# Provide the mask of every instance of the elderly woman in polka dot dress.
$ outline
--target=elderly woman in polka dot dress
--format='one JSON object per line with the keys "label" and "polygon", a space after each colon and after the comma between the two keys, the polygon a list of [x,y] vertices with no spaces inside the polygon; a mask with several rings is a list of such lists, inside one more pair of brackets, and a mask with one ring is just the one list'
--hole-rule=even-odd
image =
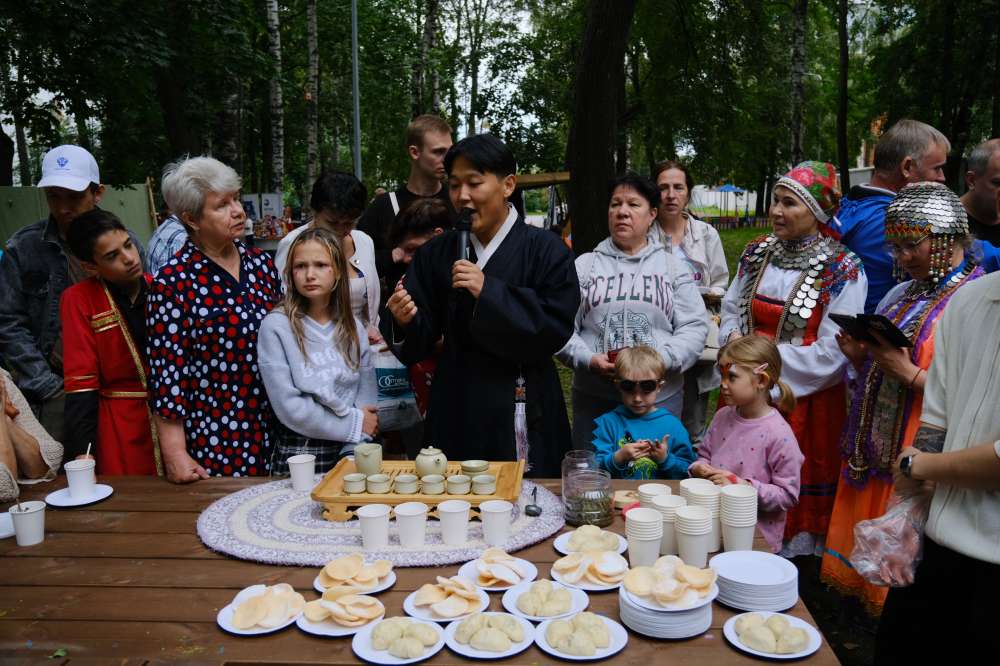
{"label": "elderly woman in polka dot dress", "polygon": [[247,219],[238,196],[242,181],[233,169],[209,157],[195,157],[166,166],[161,184],[165,201],[189,230],[189,241],[161,269],[152,284],[148,300],[147,319],[151,406],[157,423],[164,465],[168,479],[181,484],[214,475],[223,476],[265,475],[269,472],[271,444],[267,435],[271,412],[257,364],[257,332],[262,320],[281,296],[280,280],[271,259],[261,251],[241,243]]}

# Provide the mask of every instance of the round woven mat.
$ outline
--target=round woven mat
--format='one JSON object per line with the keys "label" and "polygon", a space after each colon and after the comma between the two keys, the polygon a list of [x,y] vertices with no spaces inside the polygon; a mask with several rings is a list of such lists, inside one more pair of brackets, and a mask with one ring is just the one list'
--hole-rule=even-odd
{"label": "round woven mat", "polygon": [[[358,521],[336,522],[324,520],[322,516],[323,506],[311,500],[308,494],[292,491],[290,480],[281,480],[251,487],[216,501],[202,512],[197,523],[198,536],[210,549],[241,559],[271,564],[322,566],[335,556],[364,551],[367,559],[388,559],[397,567],[434,566],[465,562],[476,558],[488,546],[484,543],[481,523],[476,520],[470,522],[468,544],[459,547],[443,544],[439,522],[428,519],[425,545],[422,549],[404,548],[400,545],[395,521],[390,521],[389,546],[379,551],[365,551],[362,546]],[[536,483],[524,480],[510,539],[504,546],[505,551],[514,552],[548,538],[564,526],[562,503],[556,495],[539,485],[537,503],[544,511],[539,518],[525,516],[523,510]]]}

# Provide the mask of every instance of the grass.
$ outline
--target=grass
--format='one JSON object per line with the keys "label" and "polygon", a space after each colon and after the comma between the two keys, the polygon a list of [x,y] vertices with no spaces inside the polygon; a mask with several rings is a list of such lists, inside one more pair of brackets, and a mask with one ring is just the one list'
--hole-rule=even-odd
{"label": "grass", "polygon": [[[736,268],[743,250],[749,241],[765,233],[766,229],[754,228],[740,228],[742,229],[719,230],[729,268],[731,280],[736,274]],[[572,423],[572,396],[571,392],[573,372],[557,361],[556,365],[567,408],[570,423]],[[718,391],[714,390],[710,395],[707,417],[709,422],[714,414]]]}

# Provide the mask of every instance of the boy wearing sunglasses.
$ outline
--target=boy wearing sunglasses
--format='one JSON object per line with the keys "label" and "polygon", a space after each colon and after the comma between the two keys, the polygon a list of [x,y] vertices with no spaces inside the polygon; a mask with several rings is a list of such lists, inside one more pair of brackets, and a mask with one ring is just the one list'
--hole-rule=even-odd
{"label": "boy wearing sunglasses", "polygon": [[688,433],[678,419],[665,409],[656,407],[657,394],[663,384],[667,369],[660,354],[649,346],[640,346],[620,350],[615,361],[616,383],[624,404],[594,420],[593,442],[599,464],[615,478],[642,479],[681,479],[687,477],[687,468],[695,458]]}

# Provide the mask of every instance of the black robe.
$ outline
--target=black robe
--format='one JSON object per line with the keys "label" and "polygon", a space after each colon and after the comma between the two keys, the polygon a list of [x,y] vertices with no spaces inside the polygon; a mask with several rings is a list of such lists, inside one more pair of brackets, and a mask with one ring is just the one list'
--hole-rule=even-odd
{"label": "black robe", "polygon": [[573,255],[557,235],[528,225],[519,217],[483,269],[485,280],[478,303],[466,289],[452,289],[452,267],[457,255],[455,230],[444,233],[419,248],[403,281],[419,310],[414,320],[402,331],[387,312],[380,321],[385,340],[394,341],[393,352],[407,366],[431,356],[436,341],[444,334],[444,349],[438,360],[428,413],[433,444],[443,450],[450,460],[516,460],[514,421],[516,379],[521,373],[526,381],[526,412],[533,477],[559,477],[563,454],[571,448],[570,430],[562,390],[552,358],[572,336],[580,295]]}

